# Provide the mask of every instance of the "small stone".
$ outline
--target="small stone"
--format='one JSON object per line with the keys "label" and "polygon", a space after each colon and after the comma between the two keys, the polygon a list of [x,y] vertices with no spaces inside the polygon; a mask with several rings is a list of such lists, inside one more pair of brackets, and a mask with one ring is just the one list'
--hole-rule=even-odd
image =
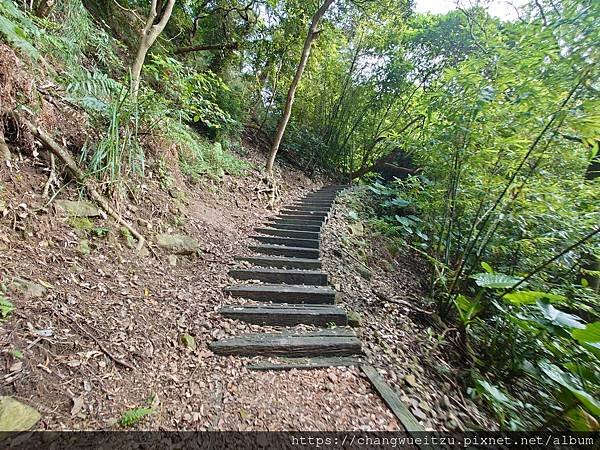
{"label": "small stone", "polygon": [[157,237],[157,242],[159,246],[168,250],[175,254],[193,254],[199,249],[199,242],[195,239],[191,237],[179,234],[159,234]]}
{"label": "small stone", "polygon": [[19,292],[23,294],[25,298],[29,299],[32,298],[42,297],[47,291],[45,287],[39,284],[26,280],[18,278],[15,278],[11,284],[9,285],[9,289],[14,292]]}
{"label": "small stone", "polygon": [[361,266],[357,266],[357,271],[363,278],[367,280],[371,280],[372,276],[372,272],[369,270]]}
{"label": "small stone", "polygon": [[348,309],[347,314],[348,325],[355,328],[360,327],[361,327],[362,320],[360,314],[353,310],[349,310]]}
{"label": "small stone", "polygon": [[96,217],[101,216],[100,210],[91,202],[82,200],[78,201],[62,200],[57,200],[55,203],[57,210],[61,211],[72,217]]}
{"label": "small stone", "polygon": [[177,264],[177,256],[175,255],[169,255],[168,257],[169,265],[173,267],[175,267]]}
{"label": "small stone", "polygon": [[31,428],[40,420],[41,416],[39,412],[33,408],[18,401],[10,397],[1,396],[0,399],[0,431],[23,431],[28,430]]}

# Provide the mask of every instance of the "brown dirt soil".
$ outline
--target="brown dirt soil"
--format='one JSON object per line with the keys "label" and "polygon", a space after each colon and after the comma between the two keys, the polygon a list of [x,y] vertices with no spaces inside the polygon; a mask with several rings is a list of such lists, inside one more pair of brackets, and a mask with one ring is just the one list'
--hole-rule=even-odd
{"label": "brown dirt soil", "polygon": [[[26,156],[14,157],[11,168],[0,168],[0,281],[7,286],[16,276],[47,287],[42,297],[28,298],[14,291],[6,292],[15,309],[0,326],[0,395],[10,395],[37,408],[43,414],[38,429],[106,429],[120,426],[116,423],[127,410],[152,404],[154,412],[135,426],[140,429],[191,430],[333,430],[398,429],[399,425],[357,369],[333,369],[303,372],[267,373],[248,371],[245,366],[253,359],[215,357],[206,346],[215,338],[263,328],[226,320],[218,316],[218,309],[226,300],[221,289],[231,283],[226,271],[234,265],[233,255],[247,253],[250,231],[273,212],[265,209],[268,199],[260,170],[250,169],[244,178],[225,176],[221,182],[205,182],[170,194],[160,189],[160,181],[151,171],[118,210],[148,236],[161,232],[179,232],[196,238],[200,243],[199,256],[177,256],[176,267],[170,266],[167,253],[155,247],[156,255],[139,256],[111,219],[93,218],[89,222],[62,216],[41,193],[47,178],[43,163]],[[279,176],[282,197],[278,200],[277,207],[322,184],[287,169],[283,178]],[[195,337],[196,351],[183,346],[179,340],[183,332]],[[57,198],[77,199],[80,193],[70,185],[59,193]],[[257,166],[265,164],[263,155],[250,149],[247,158]],[[81,242],[89,243],[90,254],[81,253]]]}
{"label": "brown dirt soil", "polygon": [[419,254],[406,248],[390,252],[388,239],[384,238],[364,220],[360,219],[363,208],[370,203],[369,196],[363,188],[355,188],[340,195],[336,203],[336,210],[323,235],[323,267],[330,275],[331,282],[339,292],[339,301],[346,307],[361,315],[363,348],[367,350],[371,361],[419,421],[427,430],[446,431],[460,431],[472,429],[495,430],[498,425],[485,408],[464,395],[466,380],[461,379],[460,366],[456,365],[455,348],[449,337],[453,329],[448,329],[446,337],[431,322],[426,287],[429,266]]}

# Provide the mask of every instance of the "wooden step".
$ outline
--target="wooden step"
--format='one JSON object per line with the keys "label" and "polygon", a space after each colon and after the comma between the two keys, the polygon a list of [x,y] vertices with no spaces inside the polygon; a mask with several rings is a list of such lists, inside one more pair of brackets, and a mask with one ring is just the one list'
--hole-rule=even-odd
{"label": "wooden step", "polygon": [[266,305],[225,306],[221,308],[220,313],[229,318],[255,324],[277,326],[295,326],[301,324],[306,324],[324,327],[333,324],[340,326],[347,326],[347,316],[345,310],[336,306],[331,306],[313,305],[309,306],[295,305]]}
{"label": "wooden step", "polygon": [[276,217],[271,219],[272,223],[278,224],[289,225],[301,225],[314,226],[321,227],[324,221],[320,220],[303,220],[287,218]]}
{"label": "wooden step", "polygon": [[257,280],[268,283],[278,283],[302,285],[325,286],[328,284],[328,280],[327,273],[319,271],[289,269],[249,268],[251,269],[233,269],[228,272],[230,276],[239,280]]}
{"label": "wooden step", "polygon": [[256,228],[253,230],[262,234],[281,237],[285,237],[305,239],[319,239],[321,233],[315,232],[300,231],[288,230],[283,230],[272,228]]}
{"label": "wooden step", "polygon": [[269,228],[277,229],[281,230],[302,231],[317,233],[320,233],[321,229],[321,225],[302,225],[281,223],[273,222],[269,222],[268,225]]}
{"label": "wooden step", "polygon": [[285,209],[280,211],[278,215],[281,217],[288,217],[292,216],[300,218],[318,218],[322,220],[329,216],[329,212],[307,211],[301,211]]}
{"label": "wooden step", "polygon": [[326,207],[322,207],[311,205],[290,205],[280,212],[287,211],[298,211],[310,213],[314,213],[329,214],[331,208]]}
{"label": "wooden step", "polygon": [[322,330],[310,333],[282,333],[278,334],[264,333],[252,333],[213,342],[209,345],[213,352],[220,355],[231,355],[248,356],[263,355],[301,357],[320,356],[348,356],[361,354],[361,343],[354,333],[343,329]]}
{"label": "wooden step", "polygon": [[342,367],[359,366],[366,363],[366,358],[358,356],[347,356],[343,357],[324,357],[302,358],[276,358],[276,362],[270,361],[263,361],[246,366],[250,370],[262,371],[275,370],[288,370],[295,369],[300,370],[321,369],[331,367]]}
{"label": "wooden step", "polygon": [[319,249],[294,247],[290,247],[279,245],[262,244],[264,245],[249,246],[249,249],[258,253],[263,254],[277,256],[281,256],[301,258],[318,259],[320,255]]}
{"label": "wooden step", "polygon": [[313,208],[318,209],[331,210],[332,206],[332,202],[320,202],[298,201],[289,206],[294,207],[298,207]]}
{"label": "wooden step", "polygon": [[335,304],[335,290],[330,287],[326,286],[284,285],[286,284],[247,284],[227,287],[223,291],[235,297],[239,297],[264,302],[300,304]]}
{"label": "wooden step", "polygon": [[307,205],[305,206],[311,205],[328,207],[332,205],[334,203],[335,199],[319,199],[301,198],[296,200],[291,204]]}
{"label": "wooden step", "polygon": [[313,195],[308,195],[301,198],[301,200],[320,201],[331,201],[335,200],[336,196],[337,195],[325,194],[317,194]]}
{"label": "wooden step", "polygon": [[289,268],[290,269],[321,269],[322,265],[320,260],[314,259],[287,257],[277,257],[279,256],[263,257],[256,256],[248,257],[240,257],[238,256],[233,258],[239,261],[245,261],[257,266],[264,267]]}
{"label": "wooden step", "polygon": [[319,249],[320,243],[318,239],[305,239],[282,237],[258,236],[249,236],[253,239],[266,244],[284,245],[285,246],[293,247],[312,248]]}
{"label": "wooden step", "polygon": [[315,214],[316,215],[308,214],[301,214],[283,213],[279,213],[276,217],[277,219],[292,220],[310,221],[318,223],[322,223],[327,215],[323,215]]}

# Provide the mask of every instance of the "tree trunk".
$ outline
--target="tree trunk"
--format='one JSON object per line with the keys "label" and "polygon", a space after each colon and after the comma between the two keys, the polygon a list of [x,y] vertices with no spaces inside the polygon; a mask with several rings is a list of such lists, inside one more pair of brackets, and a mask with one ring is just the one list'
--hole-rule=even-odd
{"label": "tree trunk", "polygon": [[273,165],[288,122],[290,118],[296,90],[306,66],[310,53],[312,43],[318,34],[317,29],[319,22],[327,10],[334,0],[325,0],[313,17],[310,26],[304,45],[300,60],[293,79],[289,88],[283,113],[277,128],[268,162],[266,168],[268,173],[271,174],[273,170]]}
{"label": "tree trunk", "polygon": [[157,7],[158,0],[152,0],[150,11],[147,18],[146,23],[140,34],[141,36],[140,42],[136,56],[131,68],[131,90],[133,98],[137,98],[140,83],[141,73],[147,52],[151,47],[157,38],[164,29],[171,15],[176,0],[169,0],[158,22],[154,23],[158,16]]}

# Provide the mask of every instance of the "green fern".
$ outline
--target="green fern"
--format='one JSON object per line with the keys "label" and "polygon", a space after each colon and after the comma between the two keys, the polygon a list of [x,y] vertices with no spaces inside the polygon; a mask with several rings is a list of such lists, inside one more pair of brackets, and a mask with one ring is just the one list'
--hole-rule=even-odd
{"label": "green fern", "polygon": [[37,59],[40,55],[34,44],[35,38],[39,33],[38,29],[32,21],[23,12],[19,10],[11,0],[4,0],[0,2],[0,36],[7,40],[9,43],[22,50],[31,57]]}
{"label": "green fern", "polygon": [[149,415],[153,412],[153,409],[149,407],[142,408],[137,408],[129,410],[123,414],[120,420],[119,419],[119,424],[123,427],[131,427],[135,425],[139,422],[145,417]]}
{"label": "green fern", "polygon": [[90,97],[106,101],[122,90],[123,86],[119,83],[105,74],[99,71],[90,72],[84,69],[73,77],[71,81],[67,86],[67,91],[70,95],[79,99],[89,98]]}

